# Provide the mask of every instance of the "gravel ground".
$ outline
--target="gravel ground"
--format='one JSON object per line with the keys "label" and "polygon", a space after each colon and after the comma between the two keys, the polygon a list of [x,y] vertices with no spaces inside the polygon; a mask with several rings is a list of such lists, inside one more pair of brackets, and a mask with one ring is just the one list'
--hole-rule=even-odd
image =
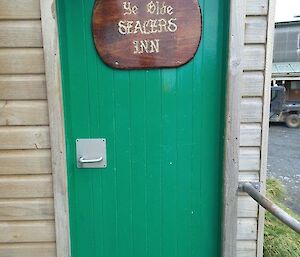
{"label": "gravel ground", "polygon": [[292,129],[288,128],[283,124],[271,124],[270,128],[269,141],[268,168],[268,176],[277,178],[281,180],[285,186],[287,190],[288,194],[288,198],[286,202],[289,207],[300,215],[300,129]]}

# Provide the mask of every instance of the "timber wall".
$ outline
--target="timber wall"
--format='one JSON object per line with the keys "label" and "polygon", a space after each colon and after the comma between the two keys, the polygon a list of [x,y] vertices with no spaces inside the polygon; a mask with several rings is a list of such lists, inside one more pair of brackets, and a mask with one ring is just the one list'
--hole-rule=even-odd
{"label": "timber wall", "polygon": [[54,216],[49,129],[48,111],[46,90],[44,62],[39,0],[0,0],[0,7],[0,257],[55,257],[55,245]]}
{"label": "timber wall", "polygon": [[[269,102],[270,80],[271,74],[269,69],[271,64],[269,61],[273,38],[272,31],[274,11],[273,6],[274,0],[245,0],[245,39],[242,59],[244,72],[243,72],[241,108],[240,162],[240,166],[239,181],[260,182],[262,187],[262,193],[265,189],[267,152],[269,108]],[[262,256],[263,244],[263,235],[264,211],[248,196],[240,193],[238,201],[238,224],[237,245],[239,257],[251,257]],[[271,33],[267,32],[271,29]]]}

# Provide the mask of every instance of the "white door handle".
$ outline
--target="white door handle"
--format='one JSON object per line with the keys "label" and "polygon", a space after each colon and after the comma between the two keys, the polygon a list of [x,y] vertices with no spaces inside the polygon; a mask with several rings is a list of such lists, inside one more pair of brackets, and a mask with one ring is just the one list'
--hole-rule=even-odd
{"label": "white door handle", "polygon": [[79,162],[83,164],[86,163],[97,163],[102,161],[103,159],[103,157],[101,157],[94,159],[85,159],[84,157],[80,157],[79,160]]}

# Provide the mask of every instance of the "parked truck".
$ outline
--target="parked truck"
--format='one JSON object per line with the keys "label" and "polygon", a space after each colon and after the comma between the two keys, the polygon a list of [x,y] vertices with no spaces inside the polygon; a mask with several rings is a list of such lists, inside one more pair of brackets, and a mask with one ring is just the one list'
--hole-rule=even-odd
{"label": "parked truck", "polygon": [[271,87],[271,95],[270,118],[270,122],[285,122],[286,125],[290,128],[299,128],[300,126],[300,98],[299,101],[295,101],[287,100],[286,93],[286,88],[283,86],[277,86],[277,85]]}

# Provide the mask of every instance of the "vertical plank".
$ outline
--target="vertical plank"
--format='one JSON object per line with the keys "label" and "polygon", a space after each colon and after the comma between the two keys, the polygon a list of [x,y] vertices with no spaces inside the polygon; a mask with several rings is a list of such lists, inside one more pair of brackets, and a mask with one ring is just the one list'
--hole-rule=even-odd
{"label": "vertical plank", "polygon": [[[120,171],[128,170],[132,171],[131,165],[130,144],[130,138],[129,129],[123,129],[126,128],[131,128],[130,119],[129,94],[128,96],[130,82],[129,81],[129,76],[128,72],[121,73],[117,72],[115,74],[115,85],[114,89],[115,95],[115,119],[116,125],[115,129],[116,151],[116,181],[117,185],[116,190],[118,232],[117,237],[117,255],[121,257],[125,257],[125,253],[132,254],[133,249],[131,244],[128,244],[128,240],[124,240],[124,237],[132,238],[131,222],[127,222],[131,219],[131,208],[127,206],[131,204],[131,195],[130,178],[128,177],[128,173]],[[136,182],[143,180],[140,173],[139,180]],[[141,173],[145,172],[143,167]],[[139,242],[143,242],[142,237]],[[135,214],[140,217],[136,212]],[[141,199],[142,202],[145,199]],[[140,193],[145,194],[140,191]]]}
{"label": "vertical plank", "polygon": [[245,8],[246,0],[231,0],[230,28],[230,32],[228,70],[227,93],[227,104],[226,125],[227,123],[225,138],[224,182],[223,232],[222,238],[223,244],[222,252],[224,257],[232,257],[236,256],[237,216],[237,196],[238,178],[239,164],[240,126],[240,100],[241,96],[240,89],[240,81],[242,81],[243,69],[241,56],[243,55],[242,51],[244,44],[244,34]]}
{"label": "vertical plank", "polygon": [[[263,102],[263,110],[262,133],[261,154],[260,175],[261,189],[261,193],[266,194],[266,184],[267,162],[268,147],[269,129],[269,110],[271,95],[271,75],[272,71],[273,49],[274,27],[275,18],[275,14],[276,0],[269,0],[268,21],[267,43],[266,50],[265,80],[265,84]],[[258,228],[257,251],[257,257],[263,257],[264,230],[265,210],[259,206]]]}
{"label": "vertical plank", "polygon": [[[137,156],[140,161],[131,163],[131,169],[132,197],[131,196],[132,204],[132,209],[133,239],[135,243],[133,245],[133,255],[147,255],[146,248],[147,243],[146,238],[138,235],[147,234],[147,206],[146,202],[147,196],[147,184],[146,182],[147,174],[151,174],[152,170],[148,170],[147,164],[146,147],[146,143],[147,141],[145,127],[146,129],[146,120],[150,120],[146,112],[146,95],[148,92],[146,89],[146,72],[132,72],[130,78],[130,95],[131,127],[130,140],[132,145],[131,156]],[[150,80],[149,84],[154,81]],[[134,121],[139,120],[139,123]],[[155,83],[150,85],[155,85]],[[150,219],[149,223],[151,223]]]}
{"label": "vertical plank", "polygon": [[[163,206],[162,213],[162,239],[164,243],[162,253],[163,256],[176,256],[177,247],[176,246],[176,224],[175,215],[168,215],[169,212],[174,213],[176,212],[176,193],[175,189],[176,181],[177,159],[176,152],[170,149],[176,149],[176,111],[171,110],[177,110],[176,93],[177,95],[177,78],[175,69],[170,69],[168,70],[164,70],[162,74],[162,84],[164,88],[162,88],[162,119],[161,123],[162,127],[162,167],[163,171],[162,178],[162,197],[163,201],[162,206]],[[174,126],[174,130],[169,130]],[[167,95],[163,91],[168,92]]]}
{"label": "vertical plank", "polygon": [[68,199],[67,186],[66,154],[63,110],[60,65],[60,57],[58,43],[58,36],[55,5],[55,0],[40,0],[42,27],[42,31],[44,46],[45,74],[46,72],[47,89],[49,112],[51,146],[52,161],[53,181],[55,216],[56,248],[57,257],[66,257],[70,256],[70,240]]}
{"label": "vertical plank", "polygon": [[[149,174],[147,188],[151,192],[158,192],[155,194],[148,194],[148,205],[147,214],[149,222],[148,231],[148,246],[153,245],[158,245],[154,248],[149,246],[148,256],[162,257],[161,248],[162,250],[162,243],[160,239],[162,223],[161,217],[162,207],[161,179],[163,170],[161,165],[162,161],[161,151],[162,139],[161,129],[158,125],[161,121],[161,105],[162,101],[161,88],[161,74],[159,70],[154,73],[146,73],[146,82],[145,117],[146,127],[151,129],[146,130],[145,140],[148,141],[156,138],[155,142],[148,144],[146,151],[146,159],[147,173]],[[156,100],[156,105],[151,104],[154,98]],[[153,83],[153,81],[159,81],[159,83]],[[152,88],[152,90],[147,90],[147,88]],[[150,119],[146,117],[153,117]]]}

